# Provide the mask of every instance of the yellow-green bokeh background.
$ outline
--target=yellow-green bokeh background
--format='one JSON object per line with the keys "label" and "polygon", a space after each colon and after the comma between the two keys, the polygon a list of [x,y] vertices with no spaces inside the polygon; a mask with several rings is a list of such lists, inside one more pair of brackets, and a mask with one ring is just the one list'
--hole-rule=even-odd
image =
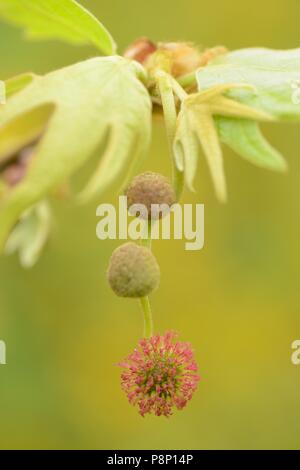
{"label": "yellow-green bokeh background", "polygon": [[[56,224],[52,240],[37,266],[29,271],[22,270],[14,257],[0,260],[0,339],[6,340],[8,365],[0,367],[0,448],[201,449],[300,448],[300,368],[291,364],[291,341],[300,338],[299,191],[300,184],[299,125],[279,125],[265,126],[265,133],[286,156],[291,171],[285,176],[273,174],[253,167],[227,150],[225,154],[230,200],[225,207],[215,201],[205,162],[201,162],[197,184],[199,191],[197,195],[185,194],[184,202],[204,202],[206,210],[206,239],[204,251],[187,253],[181,241],[154,242],[154,251],[161,265],[162,275],[161,287],[152,297],[156,329],[162,332],[170,328],[177,330],[182,339],[193,342],[203,379],[193,400],[185,410],[177,413],[170,419],[150,417],[142,419],[128,403],[119,386],[119,371],[115,364],[134,347],[141,334],[142,320],[136,301],[118,299],[109,291],[105,278],[105,270],[112,250],[118,243],[97,241],[95,234],[95,203],[83,208],[74,207],[72,203],[55,203]],[[299,46],[300,4],[298,0],[252,0],[248,3],[232,0],[207,1],[159,0],[144,1],[138,0],[84,0],[83,4],[99,16],[112,33],[122,49],[138,36],[145,35],[156,40],[183,39],[210,46],[224,44],[233,49],[251,46],[264,46],[274,48],[293,48]],[[25,42],[19,30],[0,24],[0,79],[28,70],[42,73],[95,54],[91,49],[75,48],[55,42],[35,43]],[[159,122],[154,124],[152,148],[144,168],[169,173],[169,165],[163,125]],[[116,198],[112,192],[102,200],[113,203]]]}

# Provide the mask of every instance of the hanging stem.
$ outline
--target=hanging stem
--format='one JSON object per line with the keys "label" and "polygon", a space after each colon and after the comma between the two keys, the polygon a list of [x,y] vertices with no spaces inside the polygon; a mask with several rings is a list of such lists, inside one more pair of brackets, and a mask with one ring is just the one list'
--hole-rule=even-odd
{"label": "hanging stem", "polygon": [[144,316],[144,337],[146,338],[150,338],[153,334],[153,322],[151,308],[150,303],[148,295],[147,297],[142,297],[140,300]]}
{"label": "hanging stem", "polygon": [[[159,71],[156,75],[164,113],[164,117],[167,136],[169,148],[172,164],[172,173],[173,185],[176,195],[178,201],[180,199],[183,188],[183,183],[184,177],[182,172],[178,170],[175,160],[173,148],[173,144],[175,139],[177,119],[177,113],[175,100],[173,91],[174,85],[170,76],[164,72]],[[183,89],[181,89],[183,93],[185,93]],[[181,92],[181,96],[183,99],[183,95]]]}
{"label": "hanging stem", "polygon": [[[177,121],[177,113],[174,93],[176,94],[180,101],[182,101],[186,98],[187,94],[183,88],[179,84],[176,80],[164,71],[158,70],[155,76],[160,95],[164,113],[165,123],[168,142],[172,162],[173,178],[173,186],[176,194],[177,200],[179,200],[182,192],[184,180],[184,176],[183,172],[179,171],[176,164],[173,148],[173,145],[175,140]],[[142,297],[140,301],[144,316],[144,338],[150,338],[153,334],[153,321],[149,297]],[[148,230],[147,237],[141,240],[142,245],[151,249],[151,241],[152,221],[151,218],[148,222],[147,229]]]}
{"label": "hanging stem", "polygon": [[147,224],[147,237],[145,238],[141,238],[140,242],[142,246],[146,247],[150,249],[151,249],[152,241],[151,237],[152,223],[153,223],[151,219],[150,218]]}
{"label": "hanging stem", "polygon": [[[140,301],[144,317],[144,337],[146,338],[150,338],[153,334],[153,321],[151,308],[150,303],[148,295],[147,297],[144,297],[140,298]],[[140,241],[141,245],[150,249],[151,249],[152,241],[151,237],[152,221],[150,218],[147,224],[147,238],[142,238]],[[155,220],[154,223],[156,222]]]}

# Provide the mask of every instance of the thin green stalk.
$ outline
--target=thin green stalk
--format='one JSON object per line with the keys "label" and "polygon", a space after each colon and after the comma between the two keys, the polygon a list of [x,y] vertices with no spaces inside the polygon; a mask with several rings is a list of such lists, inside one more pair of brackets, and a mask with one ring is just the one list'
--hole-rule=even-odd
{"label": "thin green stalk", "polygon": [[[148,295],[147,297],[144,297],[140,298],[140,302],[142,309],[144,317],[144,337],[146,338],[150,338],[153,334],[153,321],[151,308],[150,303]],[[142,238],[140,241],[141,245],[150,249],[151,249],[152,241],[151,237],[152,223],[151,219],[150,219],[147,224],[147,238]]]}
{"label": "thin green stalk", "polygon": [[149,297],[142,297],[140,300],[144,316],[144,337],[146,338],[150,338],[153,334],[153,322],[151,308],[150,304]]}
{"label": "thin green stalk", "polygon": [[[184,177],[182,172],[178,170],[175,159],[173,148],[176,133],[177,121],[177,112],[174,94],[175,93],[181,102],[187,97],[187,94],[183,88],[179,85],[175,79],[165,72],[161,70],[156,72],[155,76],[161,99],[164,115],[166,130],[168,141],[169,149],[171,157],[173,173],[173,185],[177,199],[178,201],[180,199],[183,188]],[[153,335],[153,323],[150,303],[148,297],[143,297],[140,300],[144,316],[144,335],[147,339]],[[141,240],[141,244],[151,249],[151,240],[152,222],[151,219],[148,223],[148,234],[147,238]]]}
{"label": "thin green stalk", "polygon": [[172,87],[172,88],[174,92],[179,99],[180,101],[184,101],[187,98],[188,94],[182,87],[179,83],[174,77],[170,76],[169,75]]}
{"label": "thin green stalk", "polygon": [[173,84],[170,76],[163,72],[157,73],[157,78],[158,84],[164,115],[165,124],[170,154],[172,163],[172,174],[173,186],[176,194],[177,200],[179,200],[182,192],[183,186],[183,174],[178,169],[176,164],[174,155],[173,146],[175,138],[177,121],[177,113],[175,100],[173,90]]}
{"label": "thin green stalk", "polygon": [[151,237],[152,223],[151,218],[148,222],[147,227],[147,237],[140,240],[141,245],[150,249],[151,249],[152,241]]}

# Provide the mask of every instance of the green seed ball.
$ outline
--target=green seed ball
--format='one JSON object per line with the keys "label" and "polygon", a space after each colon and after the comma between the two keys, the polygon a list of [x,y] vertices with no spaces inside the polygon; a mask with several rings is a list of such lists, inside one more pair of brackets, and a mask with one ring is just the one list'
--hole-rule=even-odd
{"label": "green seed ball", "polygon": [[[162,175],[152,172],[146,172],[135,177],[129,186],[126,191],[128,209],[135,204],[141,204],[145,206],[148,212],[148,218],[151,219],[151,205],[166,205],[166,209],[163,213],[157,210],[152,210],[152,219],[157,219],[168,213],[171,207],[176,201],[176,194],[168,179]],[[139,217],[144,218],[142,213]]]}
{"label": "green seed ball", "polygon": [[107,272],[107,276],[110,286],[116,295],[123,297],[139,298],[147,296],[158,287],[160,279],[160,269],[154,256],[149,248],[143,247],[130,242],[117,248],[112,254]]}

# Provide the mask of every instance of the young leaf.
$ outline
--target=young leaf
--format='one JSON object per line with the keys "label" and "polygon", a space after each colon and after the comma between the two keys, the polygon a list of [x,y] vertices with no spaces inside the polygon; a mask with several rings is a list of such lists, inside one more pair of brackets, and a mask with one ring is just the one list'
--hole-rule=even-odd
{"label": "young leaf", "polygon": [[178,117],[178,123],[174,146],[174,151],[178,169],[184,171],[185,179],[188,188],[193,191],[194,190],[193,183],[197,170],[200,146],[201,145],[204,154],[210,171],[218,199],[222,202],[226,202],[226,183],[223,165],[223,157],[222,152],[214,122],[209,106],[204,104],[198,106],[194,104],[197,97],[189,98],[183,104]]}
{"label": "young leaf", "polygon": [[0,16],[11,23],[25,28],[28,37],[34,39],[58,39],[66,41],[73,44],[84,45],[93,45],[107,55],[115,54],[116,48],[115,44],[109,32],[105,28],[90,12],[73,0],[0,0]]}
{"label": "young leaf", "polygon": [[287,165],[282,155],[268,143],[262,134],[257,123],[256,122],[244,119],[237,119],[218,117],[216,121],[221,141],[230,147],[238,154],[253,164],[260,167],[279,172],[287,170]]}
{"label": "young leaf", "polygon": [[245,83],[253,86],[256,90],[238,89],[233,89],[228,92],[227,96],[254,108],[262,110],[280,120],[300,120],[300,105],[292,98],[295,92],[295,88],[300,87],[300,49],[281,51],[256,48],[239,50],[222,55],[210,62],[208,66],[202,68],[197,71],[197,79],[200,90],[205,90],[214,86],[231,83]]}
{"label": "young leaf", "polygon": [[[198,154],[197,141],[201,146],[209,167],[217,197],[221,202],[225,202],[227,198],[226,182],[225,178],[222,151],[217,130],[214,119],[215,115],[223,116],[229,118],[233,116],[244,120],[253,119],[265,121],[273,120],[272,116],[265,112],[251,107],[229,98],[224,97],[223,93],[232,90],[249,88],[249,86],[241,83],[229,83],[224,85],[220,84],[203,91],[188,95],[183,99],[179,115],[174,147],[175,157],[176,162],[179,172],[184,170],[185,180],[188,187],[193,191],[193,181],[196,173],[197,167]],[[231,120],[233,127],[238,120]]]}
{"label": "young leaf", "polygon": [[[232,148],[235,152],[255,165],[276,171],[285,171],[287,166],[281,154],[268,143],[261,133],[256,121],[289,120],[300,120],[300,49],[284,51],[276,51],[265,49],[245,49],[221,55],[209,62],[207,66],[198,70],[196,74],[198,85],[199,93],[195,95],[194,104],[207,103],[216,124],[220,140]],[[216,152],[211,151],[211,163],[216,163]],[[220,179],[216,189],[221,188]],[[214,181],[218,182],[215,173]],[[219,170],[218,175],[223,174]]]}
{"label": "young leaf", "polygon": [[197,172],[199,153],[200,147],[195,128],[193,124],[193,117],[190,110],[184,105],[178,115],[177,129],[173,148],[176,166],[179,171],[184,173],[185,182],[189,190],[194,191],[194,180]]}
{"label": "young leaf", "polygon": [[137,63],[115,56],[108,58],[94,58],[48,74],[43,77],[36,77],[31,84],[10,98],[0,114],[0,160],[18,152],[32,141],[40,139],[30,160],[28,172],[22,181],[7,192],[0,202],[0,251],[12,227],[26,209],[43,198],[46,194],[60,185],[79,168],[106,143],[97,175],[97,180],[93,179],[85,198],[101,194],[109,184],[128,171],[147,150],[151,131],[151,101],[148,93],[141,81],[144,69]]}

